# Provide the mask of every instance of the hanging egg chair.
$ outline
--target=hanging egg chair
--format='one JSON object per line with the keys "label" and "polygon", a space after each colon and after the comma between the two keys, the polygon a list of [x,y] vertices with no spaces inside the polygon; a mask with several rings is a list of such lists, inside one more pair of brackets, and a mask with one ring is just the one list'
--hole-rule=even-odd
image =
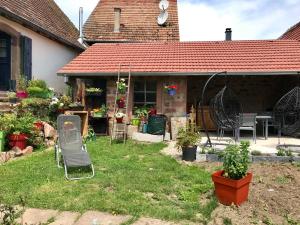
{"label": "hanging egg chair", "polygon": [[280,132],[285,135],[288,136],[296,137],[300,137],[300,86],[294,88],[283,96],[276,104],[274,108],[274,119],[275,123],[279,125]]}

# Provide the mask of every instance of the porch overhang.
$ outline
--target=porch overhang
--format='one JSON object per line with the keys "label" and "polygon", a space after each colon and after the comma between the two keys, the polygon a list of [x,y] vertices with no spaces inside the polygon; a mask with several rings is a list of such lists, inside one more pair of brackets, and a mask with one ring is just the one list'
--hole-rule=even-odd
{"label": "porch overhang", "polygon": [[[210,76],[216,73],[220,72],[221,71],[216,71],[214,72],[131,72],[132,77],[133,76]],[[300,75],[300,71],[273,71],[269,72],[264,71],[260,72],[227,72],[227,75],[234,76],[274,76],[285,75],[283,76],[290,75]],[[58,76],[73,77],[108,77],[117,76],[119,72],[115,71],[117,72],[95,72],[67,73],[57,73]],[[224,77],[224,74],[219,75]]]}

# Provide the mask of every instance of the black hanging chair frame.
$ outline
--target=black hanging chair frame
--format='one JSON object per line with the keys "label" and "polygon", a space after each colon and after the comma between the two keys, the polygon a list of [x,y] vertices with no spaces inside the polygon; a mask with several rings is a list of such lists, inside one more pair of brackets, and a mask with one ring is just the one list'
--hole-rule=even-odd
{"label": "black hanging chair frame", "polygon": [[298,86],[295,87],[278,100],[273,110],[274,114],[274,121],[277,125],[279,130],[278,135],[278,143],[277,148],[300,148],[300,145],[280,144],[281,133],[287,136],[299,138],[300,136],[300,74],[298,71]]}
{"label": "black hanging chair frame", "polygon": [[227,82],[227,76],[228,76],[226,71],[214,74],[208,79],[203,88],[200,103],[199,101],[199,106],[201,110],[201,118],[203,127],[207,137],[207,142],[203,146],[211,147],[214,145],[228,145],[225,143],[216,142],[218,143],[212,143],[205,121],[205,118],[203,108],[205,100],[205,94],[208,86],[211,81],[216,77],[221,75],[225,75],[226,81],[225,85],[210,102],[210,114],[211,118],[216,125],[225,129],[230,129],[234,131],[236,128],[237,124],[236,116],[238,116],[241,111],[241,106],[237,99],[231,100],[229,101],[236,101],[237,104],[233,104],[234,106],[239,105],[234,112],[228,112],[232,110],[229,108],[233,105],[229,104],[224,99],[229,96],[233,96],[228,87]]}

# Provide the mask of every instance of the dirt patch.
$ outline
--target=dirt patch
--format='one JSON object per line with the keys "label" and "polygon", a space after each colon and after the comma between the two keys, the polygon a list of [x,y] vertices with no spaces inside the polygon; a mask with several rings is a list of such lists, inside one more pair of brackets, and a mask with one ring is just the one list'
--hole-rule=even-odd
{"label": "dirt patch", "polygon": [[[300,166],[289,164],[267,163],[262,163],[260,164],[253,164],[250,166],[250,170],[254,175],[253,180],[250,187],[249,200],[239,207],[219,205],[212,214],[212,221],[208,224],[213,225],[233,224],[234,225],[262,224],[273,225],[277,224],[298,225],[300,224]],[[198,163],[196,164],[210,171],[221,165],[218,163]]]}

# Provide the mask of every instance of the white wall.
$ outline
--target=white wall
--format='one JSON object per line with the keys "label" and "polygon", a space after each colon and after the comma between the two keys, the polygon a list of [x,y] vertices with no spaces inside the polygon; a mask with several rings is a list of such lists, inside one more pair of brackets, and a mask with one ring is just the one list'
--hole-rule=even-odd
{"label": "white wall", "polygon": [[4,23],[10,26],[19,32],[23,35],[28,37],[32,39],[32,74],[34,79],[41,79],[46,81],[49,86],[55,88],[56,91],[62,92],[65,88],[64,79],[56,75],[57,71],[66,64],[68,63],[78,55],[77,51],[60,43],[47,38],[31,30],[26,28],[19,24],[11,21],[5,18],[0,16],[0,22]]}

